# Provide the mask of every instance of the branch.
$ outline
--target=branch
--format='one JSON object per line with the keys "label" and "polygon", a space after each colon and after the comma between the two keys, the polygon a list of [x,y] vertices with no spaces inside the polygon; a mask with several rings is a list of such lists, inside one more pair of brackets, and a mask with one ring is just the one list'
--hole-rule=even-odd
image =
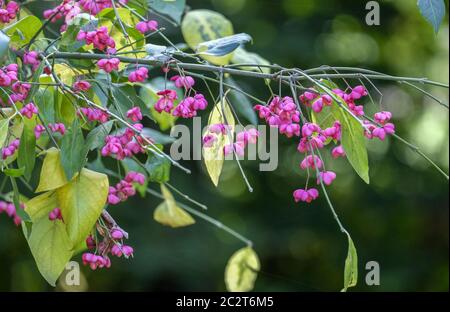
{"label": "branch", "polygon": [[[290,76],[282,75],[278,73],[271,74],[238,69],[227,67],[216,66],[207,64],[201,64],[178,62],[175,64],[171,63],[167,65],[174,67],[176,66],[183,69],[194,70],[227,74],[239,76],[276,80],[280,79],[282,80],[289,81],[293,79],[296,81],[304,81],[310,80],[303,75]],[[359,69],[359,72],[342,74],[318,74],[308,75],[312,78],[320,79],[321,78],[353,78],[358,79],[366,77],[372,79],[392,81],[399,81],[412,82],[432,85],[445,88],[449,88],[449,85],[424,78],[400,77],[388,75],[370,71],[370,73],[361,75],[367,70]],[[68,52],[55,52],[48,56],[49,58],[60,59],[83,59],[98,60],[108,57],[104,54],[92,53]],[[124,63],[140,64],[147,65],[166,65],[164,62],[147,59],[143,59],[121,56],[114,56]],[[284,71],[296,71],[296,69],[286,70]],[[250,64],[246,64],[246,67],[251,67]]]}

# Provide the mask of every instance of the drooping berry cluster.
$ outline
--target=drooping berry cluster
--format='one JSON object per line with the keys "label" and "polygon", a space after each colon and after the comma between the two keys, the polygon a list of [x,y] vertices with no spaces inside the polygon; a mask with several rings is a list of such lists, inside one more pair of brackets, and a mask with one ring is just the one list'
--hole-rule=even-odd
{"label": "drooping berry cluster", "polygon": [[124,201],[129,197],[135,195],[136,191],[132,183],[137,183],[141,185],[145,184],[145,177],[143,174],[135,172],[129,172],[124,179],[117,183],[115,187],[109,186],[108,203],[114,205],[118,204]]}
{"label": "drooping berry cluster", "polygon": [[83,253],[82,258],[83,264],[88,266],[93,270],[100,268],[111,268],[111,260],[109,255],[120,257],[124,256],[125,258],[129,258],[133,256],[134,251],[132,247],[124,244],[123,240],[128,238],[128,234],[115,224],[112,224],[104,221],[101,226],[98,222],[97,225],[97,230],[98,234],[95,239],[94,236],[90,235],[86,238],[86,246],[91,252]]}
{"label": "drooping berry cluster", "polygon": [[20,143],[20,141],[19,139],[15,139],[7,146],[2,148],[2,158],[3,160],[15,154],[15,153],[19,147]]}
{"label": "drooping berry cluster", "polygon": [[158,22],[154,20],[151,20],[147,21],[142,21],[137,23],[136,25],[136,29],[143,34],[147,33],[149,31],[157,31],[158,29]]}
{"label": "drooping berry cluster", "polygon": [[259,112],[259,117],[265,119],[268,124],[273,127],[277,127],[279,129],[280,133],[285,135],[289,138],[300,135],[300,113],[297,109],[297,107],[292,98],[287,96],[282,98],[277,96],[271,100],[268,106],[258,105],[254,106],[255,110]]}
{"label": "drooping berry cluster", "polygon": [[108,113],[100,109],[87,107],[83,107],[78,111],[81,112],[88,120],[89,121],[93,122],[97,121],[101,123],[105,123],[108,121],[109,117]]}
{"label": "drooping berry cluster", "polygon": [[[306,157],[301,161],[300,168],[308,172],[308,178],[311,173],[316,173],[316,180],[317,184],[331,185],[336,178],[336,172],[325,170],[325,165],[318,152],[326,146],[333,142],[337,145],[332,148],[331,154],[332,158],[346,157],[344,147],[340,144],[342,135],[342,126],[339,120],[335,120],[331,125],[323,129],[316,123],[304,121],[300,127],[301,119],[306,120],[306,116],[302,116],[292,98],[288,97],[274,97],[267,106],[263,105],[255,105],[255,110],[259,112],[259,117],[264,119],[270,126],[278,128],[280,132],[288,137],[300,137],[297,150]],[[333,96],[336,96],[352,115],[350,118],[361,118],[359,121],[363,127],[365,136],[370,139],[376,137],[383,141],[387,135],[395,134],[395,126],[389,122],[392,117],[392,113],[384,111],[376,113],[373,118],[375,123],[363,119],[364,115],[364,107],[355,102],[368,95],[367,89],[363,86],[357,86],[346,91],[341,90],[337,88],[332,90],[333,94],[321,94],[312,88],[299,96],[300,102],[317,114],[323,114],[324,108],[339,104],[334,101]],[[293,192],[294,200],[298,202],[311,202],[319,197],[319,191],[315,188],[306,186],[302,189],[298,189]],[[214,141],[214,137],[206,136],[203,144],[212,145]],[[239,151],[243,149],[234,148]]]}
{"label": "drooping berry cluster", "polygon": [[92,44],[95,49],[102,51],[106,51],[109,53],[115,53],[115,49],[116,45],[112,37],[109,36],[108,29],[105,25],[95,30],[91,31],[86,31],[80,30],[77,36],[77,40],[82,41],[80,40],[85,40],[86,44]]}
{"label": "drooping berry cluster", "polygon": [[[63,0],[60,4],[53,8],[43,11],[43,17],[48,20],[49,20],[53,23],[61,19],[65,19],[60,29],[61,32],[67,30],[67,26],[77,15],[83,11],[92,15],[96,15],[102,10],[108,8],[112,8],[112,0]],[[120,6],[127,4],[128,0],[117,0],[115,5]]]}
{"label": "drooping berry cluster", "polygon": [[18,3],[14,1],[9,1],[9,2],[5,4],[4,1],[1,1],[0,12],[0,23],[6,24],[15,19],[17,15],[18,12],[19,14],[20,7]]}
{"label": "drooping berry cluster", "polygon": [[59,220],[63,221],[62,212],[61,214],[61,210],[58,206],[51,211],[50,212],[48,216],[49,220],[52,221]]}
{"label": "drooping berry cluster", "polygon": [[[160,97],[154,106],[155,110],[160,113],[164,112],[169,113],[176,117],[191,118],[197,116],[198,111],[205,110],[208,105],[206,98],[200,93],[195,92],[193,96],[188,96],[181,100],[179,104],[175,107],[175,103],[178,99],[177,91],[173,90],[168,89],[157,92],[157,95]],[[195,80],[189,76],[181,76],[177,75],[171,78],[177,88],[184,88],[186,92],[190,91],[195,84]]]}

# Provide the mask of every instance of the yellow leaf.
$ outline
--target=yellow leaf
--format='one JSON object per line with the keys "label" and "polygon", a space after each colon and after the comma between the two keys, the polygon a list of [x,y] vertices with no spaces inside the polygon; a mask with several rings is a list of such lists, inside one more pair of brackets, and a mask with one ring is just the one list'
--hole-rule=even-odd
{"label": "yellow leaf", "polygon": [[[235,120],[229,105],[228,101],[224,98],[224,114],[222,111],[222,103],[218,102],[214,107],[209,116],[208,125],[223,124],[228,124],[230,131],[230,135],[226,134],[217,136],[217,139],[211,147],[203,147],[203,156],[205,165],[213,183],[217,188],[224,163],[224,147],[227,145],[232,143],[234,126],[235,126]],[[208,132],[208,128],[204,134],[204,135]]]}
{"label": "yellow leaf", "polygon": [[190,214],[183,209],[178,206],[170,191],[161,183],[161,190],[165,201],[156,208],[154,212],[154,220],[162,224],[169,226],[174,228],[187,226],[191,225],[195,223],[195,221]]}
{"label": "yellow leaf", "polygon": [[41,171],[40,176],[39,184],[35,192],[40,192],[52,190],[56,189],[66,184],[67,180],[62,166],[60,158],[60,151],[53,147],[46,151],[46,155],[44,159]]}
{"label": "yellow leaf", "polygon": [[76,70],[72,67],[66,64],[60,63],[56,64],[54,64],[53,68],[54,72],[64,84],[70,85],[74,82],[74,78],[87,73],[89,72],[86,70],[78,69]]}
{"label": "yellow leaf", "polygon": [[42,194],[26,202],[25,209],[32,221],[32,230],[27,239],[32,253],[40,272],[50,285],[54,286],[56,281],[64,269],[65,266],[72,256],[73,252],[72,244],[68,236],[65,223],[60,220],[50,221],[48,217],[49,212],[58,206],[57,196],[53,190]]}
{"label": "yellow leaf", "polygon": [[73,180],[62,187],[56,190],[59,204],[67,230],[69,236],[73,244],[76,245],[87,237],[102,212],[107,199],[109,184],[107,176],[103,174],[86,169],[82,169],[79,175],[75,176]]}
{"label": "yellow leaf", "polygon": [[235,252],[229,260],[226,267],[225,272],[225,280],[226,286],[228,291],[237,292],[243,292],[250,291],[254,288],[254,284],[257,277],[257,273],[260,269],[260,263],[258,257],[255,252],[251,247],[246,247]]}
{"label": "yellow leaf", "polygon": [[344,280],[344,288],[340,291],[346,292],[348,288],[356,286],[358,281],[358,258],[356,249],[352,239],[348,233],[346,233],[348,240],[348,252],[347,257],[345,261]]}
{"label": "yellow leaf", "polygon": [[9,119],[1,119],[0,122],[0,148],[3,148],[5,140],[6,140],[8,132],[9,126]]}
{"label": "yellow leaf", "polygon": [[72,256],[72,246],[66,231],[64,223],[61,220],[51,221],[47,218],[41,218],[38,222],[33,224],[32,231],[28,240],[30,248],[40,272],[50,285],[55,286],[55,282],[61,274],[65,267],[65,266]]}
{"label": "yellow leaf", "polygon": [[44,217],[48,217],[48,213],[55,208],[58,207],[58,203],[56,194],[54,191],[50,191],[39,195],[26,202],[25,207],[25,211],[30,217],[33,223],[39,219]]}
{"label": "yellow leaf", "polygon": [[[194,10],[187,13],[183,19],[181,26],[182,33],[185,40],[191,49],[196,50],[199,44],[204,42],[213,40],[233,35],[234,33],[233,27],[230,21],[221,14],[210,10]],[[199,55],[212,64],[221,65],[227,65],[230,61],[234,53],[231,53],[227,55],[219,57],[204,55]]]}

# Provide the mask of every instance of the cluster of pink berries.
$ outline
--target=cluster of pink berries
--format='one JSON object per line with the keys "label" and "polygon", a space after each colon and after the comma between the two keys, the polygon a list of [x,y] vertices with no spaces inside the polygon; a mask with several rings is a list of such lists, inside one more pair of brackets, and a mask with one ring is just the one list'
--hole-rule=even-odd
{"label": "cluster of pink berries", "polygon": [[84,92],[88,91],[91,87],[91,85],[88,81],[82,80],[77,80],[73,85],[73,90],[76,92]]}
{"label": "cluster of pink berries", "polygon": [[164,111],[165,112],[169,113],[173,110],[174,104],[174,103],[178,98],[176,91],[172,90],[164,90],[159,92],[156,94],[160,97],[157,102],[154,106],[155,110],[160,113]]}
{"label": "cluster of pink berries", "polygon": [[97,121],[101,123],[104,123],[108,121],[109,117],[108,113],[100,109],[88,107],[84,107],[80,108],[79,113],[81,112],[88,120],[92,122]]}
{"label": "cluster of pink berries", "polygon": [[139,22],[136,24],[136,28],[140,33],[144,34],[149,31],[157,31],[158,29],[158,22],[154,20],[151,20],[147,21],[143,21]]}
{"label": "cluster of pink berries", "polygon": [[61,33],[67,29],[67,24],[74,19],[75,16],[82,12],[77,2],[72,0],[63,0],[62,3],[52,9],[45,10],[43,13],[43,17],[50,20],[53,23],[60,19],[64,18],[64,22],[60,29]]}
{"label": "cluster of pink berries", "polygon": [[208,131],[204,136],[203,139],[203,145],[205,148],[209,148],[213,146],[218,139],[218,136],[224,135],[228,135],[230,128],[228,125],[222,124],[214,124],[209,126]]}
{"label": "cluster of pink berries", "polygon": [[[119,243],[115,243],[107,252],[103,247],[104,251],[101,253],[104,255],[98,255],[94,253],[84,253],[82,256],[82,260],[84,265],[88,265],[93,270],[100,268],[111,268],[111,261],[108,255],[109,252],[112,256],[121,257],[123,254],[127,258],[133,256],[134,251],[131,246],[123,245]],[[98,244],[102,247],[102,243]]]}
{"label": "cluster of pink berries", "polygon": [[127,111],[126,115],[130,120],[134,122],[138,122],[142,120],[143,118],[142,112],[141,111],[139,107],[134,107]]}
{"label": "cluster of pink berries", "polygon": [[11,101],[14,103],[21,102],[25,100],[28,96],[28,94],[31,88],[31,84],[25,83],[23,83],[18,81],[14,83],[13,83],[11,87],[13,92],[10,96]]}
{"label": "cluster of pink berries", "polygon": [[[8,99],[7,105],[11,105],[11,104],[24,101],[28,96],[28,94],[31,88],[31,84],[18,81],[18,72],[19,68],[18,64],[14,63],[6,66],[0,69],[0,87],[10,87],[12,92],[9,94]],[[29,57],[28,61],[29,63],[31,59],[35,60],[33,57]],[[0,104],[6,105],[4,104],[0,98]],[[31,63],[36,64],[35,61],[31,61]],[[25,55],[24,57],[24,64],[25,62]]]}
{"label": "cluster of pink berries", "polygon": [[[118,160],[122,160],[135,154],[143,153],[144,151],[141,145],[144,143],[142,137],[136,136],[133,130],[127,127],[122,135],[108,135],[105,139],[105,146],[101,149],[102,156],[109,156],[114,155]],[[142,130],[143,127],[142,124],[137,123],[132,126],[138,130]]]}
{"label": "cluster of pink berries", "polygon": [[3,160],[13,155],[19,147],[20,143],[20,141],[19,139],[15,139],[7,146],[2,148],[2,158]]}
{"label": "cluster of pink berries", "polygon": [[93,31],[87,31],[80,30],[77,36],[77,40],[82,41],[80,40],[85,40],[87,45],[91,44],[97,49],[101,51],[106,51],[111,54],[115,52],[115,47],[116,45],[114,40],[109,35],[107,26],[103,26]]}
{"label": "cluster of pink berries", "polygon": [[107,228],[103,228],[99,233],[103,240],[98,243],[91,234],[86,238],[86,246],[91,250],[96,250],[93,252],[87,252],[82,255],[82,260],[84,265],[88,265],[92,270],[96,270],[98,268],[110,268],[111,262],[109,255],[110,254],[117,257],[123,257],[128,258],[133,256],[134,251],[132,247],[127,245],[123,244],[123,239],[128,239],[128,234],[116,225],[107,224]]}
{"label": "cluster of pink berries", "polygon": [[[15,205],[13,203],[4,201],[0,201],[0,214],[4,212],[10,217],[12,218],[16,226],[20,225],[22,220],[21,219],[17,214]],[[21,203],[20,205],[21,209],[24,209],[24,205]]]}
{"label": "cluster of pink berries", "polygon": [[117,183],[115,187],[109,187],[108,202],[109,204],[114,205],[118,204],[124,201],[129,197],[135,195],[136,191],[132,183],[137,183],[141,185],[145,184],[145,177],[143,174],[135,172],[129,172],[124,179]]}
{"label": "cluster of pink berries", "polygon": [[[62,135],[64,135],[66,130],[65,127],[66,126],[62,123],[60,123],[50,124],[52,123],[48,124],[49,129],[54,133],[59,133]],[[39,139],[46,129],[43,125],[39,124],[35,126],[34,131],[34,132],[36,139]]]}
{"label": "cluster of pink berries", "polygon": [[39,56],[38,52],[34,51],[27,51],[29,52],[25,52],[23,56],[23,62],[25,65],[29,65],[31,66],[33,71],[34,71],[39,67],[40,63]]}
{"label": "cluster of pink berries", "polygon": [[[191,118],[196,116],[199,110],[205,110],[208,104],[207,100],[202,94],[198,93],[192,96],[185,97],[174,109],[175,103],[178,98],[177,91],[167,89],[156,93],[160,97],[154,106],[155,110],[160,113],[164,112],[171,113],[173,116],[185,118]],[[195,81],[192,77],[188,76],[180,76],[178,75],[171,78],[177,88],[184,88],[189,91],[195,83]]]}
{"label": "cluster of pink berries", "polygon": [[17,2],[13,1],[9,1],[6,5],[1,0],[0,13],[0,22],[5,24],[16,18],[18,11],[19,13],[20,8],[19,4]]}
{"label": "cluster of pink berries", "polygon": [[114,70],[116,70],[116,72],[119,68],[120,60],[117,58],[106,58],[104,59],[100,59],[97,63],[98,68],[103,70],[108,73],[110,73]]}
{"label": "cluster of pink berries", "polygon": [[190,76],[186,76],[174,75],[170,80],[174,82],[175,86],[178,88],[184,88],[187,90],[191,89],[195,84],[195,80]]}
{"label": "cluster of pink berries", "polygon": [[[256,144],[257,140],[259,136],[259,133],[256,129],[252,128],[248,130],[243,130],[236,135],[236,142],[228,144],[224,146],[223,151],[225,156],[235,153],[237,156],[242,157],[245,155],[245,149],[248,144]],[[211,148],[215,143],[218,139],[219,136],[229,135],[230,126],[223,124],[213,124],[208,127],[208,132],[204,135],[203,140],[203,146],[206,148]]]}
{"label": "cluster of pink berries", "polygon": [[50,211],[48,217],[50,221],[60,220],[63,221],[62,213],[60,208],[57,207]]}
{"label": "cluster of pink berries", "polygon": [[64,135],[66,130],[65,127],[66,126],[62,123],[57,123],[53,124],[49,123],[48,126],[52,132],[57,133],[55,132],[62,134],[60,135]]}
{"label": "cluster of pink berries", "polygon": [[30,119],[34,116],[32,115],[37,115],[38,113],[38,108],[34,105],[35,104],[31,102],[25,105],[20,109],[20,113],[27,118]]}
{"label": "cluster of pink berries", "polygon": [[[74,17],[83,11],[88,13],[92,15],[95,15],[105,8],[112,8],[112,0],[63,0],[60,4],[53,8],[44,11],[43,15],[45,19],[49,19],[53,23],[59,20],[64,18],[64,22],[60,29],[61,33],[67,29],[67,24],[74,19]],[[118,6],[122,6],[128,2],[127,0],[120,0],[116,2]]]}
{"label": "cluster of pink berries", "polygon": [[148,69],[145,67],[140,67],[136,70],[131,72],[128,77],[128,80],[133,83],[138,82],[142,82],[148,79]]}
{"label": "cluster of pink berries", "polygon": [[257,105],[253,108],[259,113],[259,117],[265,119],[268,124],[273,127],[277,127],[279,129],[280,133],[285,135],[289,138],[300,135],[300,113],[297,109],[297,107],[292,98],[287,96],[282,98],[277,96],[272,99],[272,100],[268,106],[261,105]]}
{"label": "cluster of pink berries", "polygon": [[[108,8],[112,8],[113,6],[112,1],[115,1],[113,0],[79,0],[79,4],[83,9],[85,11],[93,15],[99,14],[98,13],[102,10]],[[127,4],[129,0],[119,0],[115,2],[117,6],[122,6]]]}
{"label": "cluster of pink berries", "polygon": [[379,126],[375,125],[366,120],[364,123],[365,129],[365,136],[370,139],[375,137],[384,142],[386,135],[391,135],[395,133],[395,125],[389,122],[392,117],[391,113],[386,111],[382,111],[374,114],[374,120],[381,125]]}
{"label": "cluster of pink berries", "polygon": [[7,87],[11,85],[13,81],[17,81],[18,79],[18,65],[16,64],[11,64],[1,68],[0,69],[0,87]]}
{"label": "cluster of pink berries", "polygon": [[236,142],[231,144],[231,143],[225,146],[224,149],[224,153],[225,155],[229,155],[233,153],[233,150],[239,157],[243,157],[245,153],[245,148],[249,143],[252,144],[256,144],[259,133],[256,129],[253,128],[251,129],[240,132],[236,135]]}
{"label": "cluster of pink berries", "polygon": [[[306,122],[300,127],[301,116],[292,98],[288,97],[274,97],[268,105],[256,105],[255,110],[259,111],[259,117],[265,119],[270,126],[278,127],[280,132],[288,137],[299,136],[300,140],[297,148],[299,152],[306,155],[300,164],[300,168],[308,171],[312,169],[317,172],[317,184],[331,185],[336,178],[336,173],[325,170],[322,159],[313,151],[321,149],[332,142],[338,143],[341,139],[341,123],[337,121],[327,128],[322,129],[316,123]],[[375,114],[374,119],[377,124],[366,121],[363,122],[366,137],[370,139],[376,137],[383,141],[387,135],[395,133],[395,126],[389,122],[392,117],[390,112],[383,111]],[[369,94],[363,86],[357,86],[345,92],[339,89],[332,90],[334,94],[342,99],[342,101],[355,116],[364,116],[364,110],[362,105],[357,105],[356,102]],[[299,98],[304,105],[311,108],[317,114],[321,113],[326,106],[337,105],[329,94],[321,94],[312,89],[303,93]],[[319,191],[315,188],[307,188],[294,190],[293,196],[296,202],[311,202],[319,197]],[[346,157],[343,145],[337,145],[332,149],[331,154],[333,158]],[[243,153],[243,146],[235,143],[226,150],[230,153],[234,150],[238,153]],[[204,139],[204,146],[212,146],[215,141],[214,135],[208,134]]]}
{"label": "cluster of pink berries", "polygon": [[193,96],[187,97],[180,102],[177,107],[173,110],[172,115],[177,117],[188,118],[192,118],[196,116],[198,110],[205,110],[208,104],[207,100],[205,98],[202,94],[198,93]]}

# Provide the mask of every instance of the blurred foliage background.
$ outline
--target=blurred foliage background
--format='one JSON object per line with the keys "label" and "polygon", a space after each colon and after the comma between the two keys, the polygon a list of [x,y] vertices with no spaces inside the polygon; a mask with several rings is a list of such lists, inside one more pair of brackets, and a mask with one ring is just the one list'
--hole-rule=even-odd
{"label": "blurred foliage background", "polygon": [[[329,189],[334,205],[358,248],[360,277],[357,291],[449,291],[449,249],[448,182],[424,161],[401,143],[389,139],[384,143],[369,143],[372,185],[365,185],[355,174],[345,160],[330,161],[327,165],[338,173],[338,179]],[[425,77],[449,83],[449,44],[447,19],[437,36],[421,16],[413,0],[381,1],[381,26],[365,25],[365,1],[311,0],[187,0],[192,9],[206,8],[221,12],[231,20],[236,32],[246,32],[253,37],[254,43],[246,48],[286,67],[310,68],[325,65],[363,67],[395,75]],[[190,177],[175,169],[172,173],[172,184],[210,207],[208,214],[251,239],[262,262],[262,271],[257,280],[255,291],[336,291],[342,288],[344,261],[347,250],[346,238],[340,233],[323,198],[310,205],[294,204],[291,192],[304,184],[305,177],[298,167],[300,159],[294,141],[280,140],[279,167],[275,172],[259,172],[256,162],[245,162],[245,168],[255,191],[248,193],[236,165],[228,161],[218,190],[214,188],[201,162],[183,162],[194,171]],[[157,290],[200,291],[224,291],[223,273],[227,259],[243,244],[223,231],[201,220],[191,227],[174,230],[162,226],[152,220],[153,210],[161,200],[151,197],[143,199],[137,196],[125,203],[111,208],[110,212],[130,234],[129,244],[135,248],[135,258],[130,260],[114,259],[112,269],[93,272],[83,267],[82,289],[93,291],[153,291]],[[399,134],[418,145],[448,172],[449,161],[448,110],[429,100],[416,91],[396,83],[376,82],[383,95],[383,107],[393,112]],[[5,215],[0,215],[0,291],[25,291],[52,290],[39,275],[22,233]],[[381,269],[381,286],[365,286],[365,263],[373,260],[379,262]],[[261,81],[237,79],[244,88],[262,98],[269,94]],[[162,22],[174,42],[183,42],[179,30]],[[426,87],[430,91],[448,103],[448,90]]]}

